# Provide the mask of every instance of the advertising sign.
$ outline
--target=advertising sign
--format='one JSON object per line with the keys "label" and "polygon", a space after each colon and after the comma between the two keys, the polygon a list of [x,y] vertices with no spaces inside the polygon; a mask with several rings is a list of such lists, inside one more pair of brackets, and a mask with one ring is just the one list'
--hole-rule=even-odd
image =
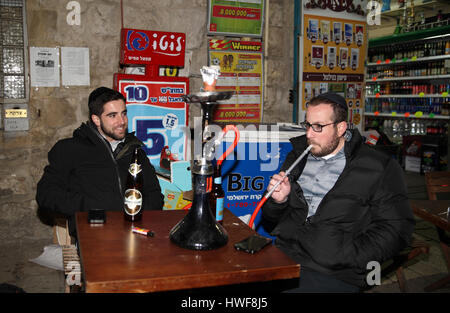
{"label": "advertising sign", "polygon": [[122,29],[120,47],[121,47],[120,64],[127,64],[154,65],[166,65],[183,67],[185,58],[185,45],[186,39],[184,33],[130,29]]}
{"label": "advertising sign", "polygon": [[[252,215],[265,190],[267,189],[271,176],[278,172],[287,155],[293,148],[288,138],[299,136],[304,134],[304,132],[290,131],[282,131],[270,132],[274,129],[267,127],[268,132],[260,131],[252,133],[241,131],[241,139],[234,151],[234,153],[229,155],[222,164],[222,186],[225,193],[224,206],[229,209],[232,213],[239,217],[248,215]],[[261,211],[255,220],[256,231],[265,236],[269,236],[260,223],[261,219]],[[232,142],[228,140],[221,144],[220,151],[224,151],[230,146]]]}
{"label": "advertising sign", "polygon": [[147,155],[150,161],[156,168],[160,166],[160,157],[163,149],[166,145],[171,152],[172,156],[178,160],[186,160],[188,151],[188,139],[190,135],[187,128],[188,122],[188,106],[180,96],[188,92],[188,78],[166,78],[147,80],[140,80],[120,79],[119,77],[118,82],[117,90],[125,96],[127,105],[128,125],[128,130],[136,132],[135,136],[145,144],[143,148]]}
{"label": "advertising sign", "polygon": [[304,20],[303,61],[302,92],[303,90],[302,109],[306,111],[306,105],[311,98],[328,91],[334,91],[346,98],[349,109],[349,127],[361,127],[363,109],[364,63],[366,52],[367,40],[365,40],[365,23],[360,21],[309,15],[304,14]]}
{"label": "advertising sign", "polygon": [[209,0],[208,29],[208,34],[213,35],[233,35],[259,37],[262,37],[262,24],[264,12],[264,0],[240,0],[236,1],[222,0]]}
{"label": "advertising sign", "polygon": [[262,46],[261,42],[210,39],[209,44],[209,63],[212,65],[219,65],[221,73],[217,81],[216,86],[216,91],[234,91],[235,93],[231,99],[220,102],[214,112],[214,121],[221,122],[258,123],[262,120],[263,89],[263,63]]}

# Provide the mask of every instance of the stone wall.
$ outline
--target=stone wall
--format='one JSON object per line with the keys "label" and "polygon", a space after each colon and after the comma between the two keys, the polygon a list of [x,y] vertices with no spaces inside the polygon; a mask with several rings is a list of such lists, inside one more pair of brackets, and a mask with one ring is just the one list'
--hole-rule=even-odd
{"label": "stone wall", "polygon": [[[57,140],[71,136],[73,130],[88,119],[87,98],[91,90],[102,85],[112,87],[114,73],[118,71],[121,13],[119,0],[78,0],[81,6],[81,26],[69,26],[66,21],[68,0],[26,0],[27,26],[29,46],[46,47],[88,47],[90,54],[90,87],[31,88],[30,92],[29,109],[30,130],[26,132],[10,133],[0,130],[0,242],[6,244],[21,240],[44,239],[51,241],[52,229],[37,217],[37,205],[35,199],[36,185],[42,175],[44,167],[47,163],[47,153]],[[186,51],[192,53],[191,70],[190,87],[191,91],[198,91],[201,85],[201,80],[198,76],[200,67],[207,64],[207,37],[206,33],[207,13],[207,0],[125,0],[123,6],[123,19],[124,27],[131,28],[180,32],[186,33]],[[292,121],[292,105],[288,103],[288,90],[292,87],[293,43],[293,0],[269,0],[266,60],[266,83],[265,87],[264,122]],[[192,125],[193,117],[200,115],[200,110],[195,106],[191,106],[189,113]]]}

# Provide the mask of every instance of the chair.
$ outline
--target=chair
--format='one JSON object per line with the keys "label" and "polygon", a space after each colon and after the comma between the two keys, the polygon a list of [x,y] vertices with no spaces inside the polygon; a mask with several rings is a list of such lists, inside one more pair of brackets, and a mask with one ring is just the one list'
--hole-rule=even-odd
{"label": "chair", "polygon": [[[426,186],[429,200],[438,200],[439,194],[450,193],[450,172],[425,172],[425,178]],[[442,228],[436,227],[438,234],[442,251],[443,251],[444,256],[449,273],[450,271],[450,238]],[[442,287],[450,282],[450,275],[448,275],[440,280],[426,287],[424,291],[432,291],[438,289]]]}
{"label": "chair", "polygon": [[406,263],[418,256],[422,254],[428,254],[429,252],[430,246],[426,243],[413,237],[411,242],[408,247],[402,250],[399,254],[392,258],[392,263],[386,267],[382,271],[382,276],[385,276],[389,273],[395,270],[397,279],[399,286],[400,292],[407,292],[408,288],[406,280],[403,269],[404,269]]}
{"label": "chair", "polygon": [[81,279],[81,268],[78,254],[76,246],[72,243],[72,239],[69,233],[68,222],[66,218],[55,218],[55,223],[53,227],[53,243],[58,244],[62,247],[63,260],[64,272],[66,277],[65,282],[65,292],[69,293],[80,289],[81,285],[78,286],[73,284],[69,284],[68,281],[74,280],[74,275],[78,275]]}

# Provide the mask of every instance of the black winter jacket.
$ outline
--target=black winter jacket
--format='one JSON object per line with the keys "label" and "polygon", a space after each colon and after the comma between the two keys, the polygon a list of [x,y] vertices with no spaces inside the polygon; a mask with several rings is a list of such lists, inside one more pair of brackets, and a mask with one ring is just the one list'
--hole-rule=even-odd
{"label": "black winter jacket", "polygon": [[[72,138],[63,139],[57,142],[48,154],[49,164],[45,167],[43,175],[37,186],[36,200],[41,210],[49,212],[57,212],[66,216],[69,221],[69,233],[75,237],[75,212],[84,211],[91,209],[103,209],[107,211],[119,211],[123,209],[125,184],[129,165],[135,148],[144,145],[132,133],[126,134],[124,147],[115,158],[109,144],[88,121],[75,130]],[[143,210],[162,210],[164,198],[153,167],[150,163],[143,150],[139,149],[140,159],[142,163],[144,183]]]}
{"label": "black winter jacket", "polygon": [[[367,264],[371,261],[383,262],[391,258],[409,244],[415,223],[407,196],[402,169],[394,159],[364,144],[361,135],[357,130],[352,130],[352,140],[345,143],[344,150],[347,164],[334,186],[323,198],[314,215],[307,219],[308,207],[300,185],[296,182],[305,166],[307,158],[303,159],[290,174],[291,192],[286,203],[276,204],[271,197],[262,208],[263,220],[275,226],[271,233],[276,237],[276,245],[303,267],[331,275],[350,284],[362,287],[366,285]],[[307,147],[306,136],[291,138],[293,149],[288,155],[280,170],[285,171]]]}

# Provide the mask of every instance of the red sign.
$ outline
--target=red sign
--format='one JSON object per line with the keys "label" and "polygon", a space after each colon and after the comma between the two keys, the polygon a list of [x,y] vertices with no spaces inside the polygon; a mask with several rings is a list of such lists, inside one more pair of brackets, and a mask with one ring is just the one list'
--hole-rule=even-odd
{"label": "red sign", "polygon": [[185,51],[185,46],[186,38],[185,33],[181,33],[154,31],[131,29],[121,29],[121,53],[120,64],[127,64],[152,65],[160,65],[184,67]]}

